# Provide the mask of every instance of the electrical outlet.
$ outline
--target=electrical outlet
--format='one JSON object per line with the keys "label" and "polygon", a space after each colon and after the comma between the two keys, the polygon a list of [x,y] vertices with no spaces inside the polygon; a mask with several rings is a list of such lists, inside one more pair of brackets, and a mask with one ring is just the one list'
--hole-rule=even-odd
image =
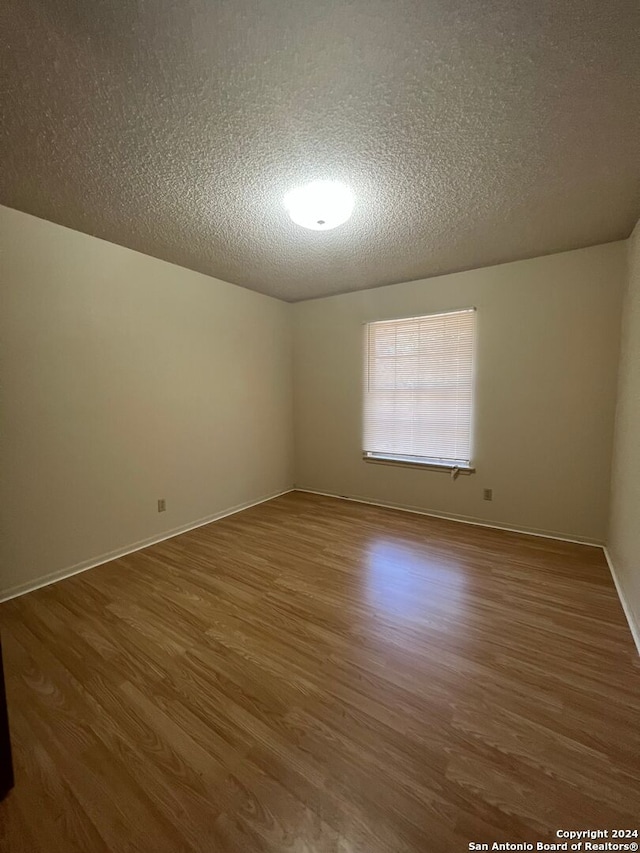
{"label": "electrical outlet", "polygon": [[164,512],[166,509],[166,500],[164,499],[158,499],[158,512]]}
{"label": "electrical outlet", "polygon": [[492,489],[488,488],[484,488],[486,489],[483,489],[483,500],[488,501],[492,501]]}

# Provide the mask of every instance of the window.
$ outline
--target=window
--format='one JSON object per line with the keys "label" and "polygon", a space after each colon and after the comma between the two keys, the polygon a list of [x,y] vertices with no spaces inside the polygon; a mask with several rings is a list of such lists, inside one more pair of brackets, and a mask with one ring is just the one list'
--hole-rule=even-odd
{"label": "window", "polygon": [[365,329],[364,458],[462,469],[471,467],[472,421],[475,325],[475,308],[413,318],[369,323]]}

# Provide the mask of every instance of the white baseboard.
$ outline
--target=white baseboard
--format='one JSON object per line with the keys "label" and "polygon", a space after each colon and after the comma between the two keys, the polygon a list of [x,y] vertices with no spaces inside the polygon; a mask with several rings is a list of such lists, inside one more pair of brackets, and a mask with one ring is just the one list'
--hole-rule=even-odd
{"label": "white baseboard", "polygon": [[411,506],[388,502],[374,501],[366,498],[342,495],[335,493],[327,493],[298,486],[294,486],[294,491],[298,491],[351,501],[384,508],[389,508],[402,511],[471,525],[517,533],[600,548],[604,547],[602,541],[585,538],[571,538],[559,533],[531,528],[520,528],[495,522],[483,521],[474,517],[453,514],[439,513]]}
{"label": "white baseboard", "polygon": [[603,550],[616,590],[638,652],[640,655],[640,625],[637,624],[633,613],[627,602],[621,585],[618,579],[616,571],[613,562],[606,546],[604,546]]}
{"label": "white baseboard", "polygon": [[254,501],[243,503],[193,522],[188,523],[161,534],[122,547],[66,568],[53,572],[31,581],[0,591],[0,603],[28,593],[40,588],[143,549],[150,546],[242,511],[293,491],[292,488],[265,496]]}

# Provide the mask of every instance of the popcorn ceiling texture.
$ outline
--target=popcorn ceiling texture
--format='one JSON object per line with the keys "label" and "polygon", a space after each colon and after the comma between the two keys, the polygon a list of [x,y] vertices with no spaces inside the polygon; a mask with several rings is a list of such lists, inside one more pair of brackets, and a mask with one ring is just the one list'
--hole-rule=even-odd
{"label": "popcorn ceiling texture", "polygon": [[[4,0],[0,17],[4,93],[0,148],[0,203],[246,287],[292,301],[419,278],[628,237],[640,210],[640,4],[635,0],[483,0],[351,0],[130,0]],[[322,177],[344,180],[354,189],[358,203],[351,221],[333,232],[307,232],[289,221],[281,201],[286,191],[299,183]]]}

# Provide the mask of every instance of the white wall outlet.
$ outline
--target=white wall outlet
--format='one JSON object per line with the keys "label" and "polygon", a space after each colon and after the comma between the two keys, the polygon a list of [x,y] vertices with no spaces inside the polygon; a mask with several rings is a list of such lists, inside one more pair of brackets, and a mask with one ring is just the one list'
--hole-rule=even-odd
{"label": "white wall outlet", "polygon": [[158,512],[164,512],[166,509],[166,500],[164,499],[158,499]]}
{"label": "white wall outlet", "polygon": [[492,501],[492,489],[488,488],[484,488],[486,489],[483,489],[483,500],[488,501]]}

